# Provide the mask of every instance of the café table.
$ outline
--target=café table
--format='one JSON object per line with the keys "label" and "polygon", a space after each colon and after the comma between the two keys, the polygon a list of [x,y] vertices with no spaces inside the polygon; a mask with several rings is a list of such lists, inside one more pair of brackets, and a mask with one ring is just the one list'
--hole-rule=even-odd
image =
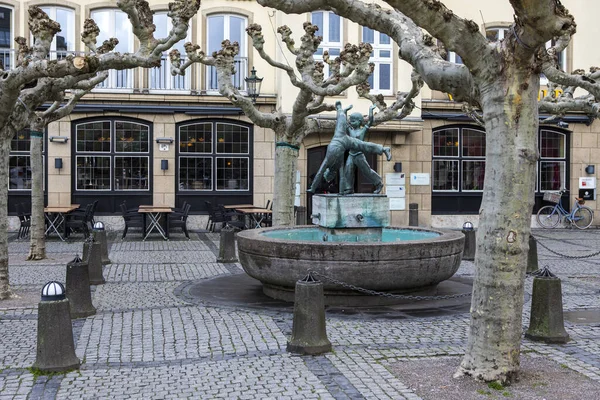
{"label": "caf\u00e9 table", "polygon": [[251,208],[258,208],[258,207],[252,204],[238,204],[236,205],[224,205],[223,207],[226,209],[234,209]]}
{"label": "caf\u00e9 table", "polygon": [[[150,221],[149,225],[147,229],[145,229],[145,235],[143,240],[147,240],[146,239],[152,231],[157,231],[165,240],[169,240],[169,221],[168,214],[172,212],[172,208],[164,205],[155,206],[149,205],[140,205],[138,211],[144,215],[144,228],[146,225],[146,214]],[[163,215],[165,218],[165,228],[161,227],[160,220]]]}
{"label": "caf\u00e9 table", "polygon": [[235,210],[239,212],[246,216],[248,221],[246,225],[247,229],[256,228],[261,228],[261,224],[268,214],[272,214],[272,210],[264,208],[258,208],[239,208]]}
{"label": "caf\u00e9 table", "polygon": [[66,215],[74,210],[78,209],[80,205],[78,204],[72,204],[67,206],[57,205],[50,205],[44,208],[44,213],[48,226],[45,231],[46,236],[53,232],[57,234],[59,238],[64,242],[66,238],[60,233],[60,227],[64,224]]}

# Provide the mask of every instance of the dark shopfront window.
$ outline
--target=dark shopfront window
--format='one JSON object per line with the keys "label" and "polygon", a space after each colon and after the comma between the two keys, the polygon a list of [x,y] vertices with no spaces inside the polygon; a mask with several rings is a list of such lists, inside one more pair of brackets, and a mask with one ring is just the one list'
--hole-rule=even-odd
{"label": "dark shopfront window", "polygon": [[151,124],[144,121],[136,121],[119,118],[88,121],[74,124],[75,167],[73,203],[86,204],[98,197],[100,201],[98,207],[99,212],[118,212],[118,206],[123,200],[127,200],[128,207],[144,204],[152,204],[151,181]]}
{"label": "dark shopfront window", "polygon": [[[485,158],[486,144],[484,131],[477,128],[464,126],[449,126],[433,131],[432,190],[432,214],[478,214],[481,203],[486,163]],[[541,198],[546,191],[557,191],[563,187],[568,187],[568,145],[567,134],[557,130],[543,127],[539,131],[539,144],[540,158],[537,165],[536,192],[536,210],[541,204]]]}
{"label": "dark shopfront window", "polygon": [[[15,204],[20,203],[25,203],[25,208],[29,210],[31,202],[31,197],[32,175],[30,150],[31,142],[29,129],[24,129],[16,134],[11,141],[11,146],[9,158],[9,179],[8,183],[9,195],[9,201],[8,210],[10,214],[15,213]],[[42,165],[44,169],[44,188],[46,187],[45,180],[45,147],[45,139],[42,140],[43,150],[43,160]]]}
{"label": "dark shopfront window", "polygon": [[184,200],[192,204],[192,211],[206,211],[204,202],[208,201],[214,204],[252,203],[252,131],[251,126],[232,122],[203,120],[195,122],[187,122],[177,126],[177,159],[178,163],[176,188],[177,196],[176,201],[179,206]]}

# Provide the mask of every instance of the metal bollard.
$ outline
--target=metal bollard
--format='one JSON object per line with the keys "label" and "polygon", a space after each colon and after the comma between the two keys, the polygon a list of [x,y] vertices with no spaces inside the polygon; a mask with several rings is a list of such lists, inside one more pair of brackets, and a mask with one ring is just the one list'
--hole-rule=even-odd
{"label": "metal bollard", "polygon": [[531,273],[536,271],[539,269],[537,247],[537,242],[534,236],[530,234],[529,239],[529,247],[526,272]]}
{"label": "metal bollard", "polygon": [[294,313],[292,335],[290,340],[287,345],[287,351],[292,353],[314,355],[321,354],[332,350],[332,346],[327,337],[325,315],[323,286],[322,282],[316,281],[310,274],[302,280],[298,280],[295,286],[295,296]]}
{"label": "metal bollard", "polygon": [[38,308],[37,345],[36,359],[33,365],[34,369],[50,372],[61,372],[79,368],[80,360],[76,357],[71,320],[69,309],[69,300],[65,298],[65,289],[61,283],[53,281],[48,283],[43,287],[41,299]]}
{"label": "metal bollard", "polygon": [[462,232],[465,236],[464,248],[463,253],[462,259],[471,261],[475,259],[476,249],[476,232],[471,222],[468,221],[463,224]]}
{"label": "metal bollard", "polygon": [[561,282],[559,278],[552,274],[548,268],[545,267],[538,272],[534,273],[533,291],[530,318],[530,325],[525,335],[525,337],[535,341],[540,341],[548,343],[565,343],[569,340],[569,336],[564,328]]}
{"label": "metal bollard", "polygon": [[302,206],[298,206],[296,210],[296,225],[306,225],[306,216],[307,218],[306,211],[306,207]]}
{"label": "metal bollard", "polygon": [[97,285],[104,284],[105,280],[103,276],[101,253],[100,243],[94,240],[90,241],[86,240],[83,247],[83,261],[88,264],[89,276],[89,280],[91,285]]}
{"label": "metal bollard", "polygon": [[78,255],[77,257],[67,264],[66,283],[66,296],[69,301],[70,309],[70,315],[72,319],[83,318],[96,314],[96,310],[92,303],[90,287],[89,273],[88,264],[84,262]]}
{"label": "metal bollard", "polygon": [[107,238],[105,227],[103,222],[98,221],[93,225],[92,233],[94,240],[99,242],[101,247],[101,259],[102,265],[106,265],[111,263],[108,253]]}
{"label": "metal bollard", "polygon": [[238,262],[236,253],[235,234],[235,229],[229,226],[225,226],[225,227],[221,229],[220,236],[220,240],[219,255],[217,259],[217,263],[234,263]]}
{"label": "metal bollard", "polygon": [[416,203],[409,203],[409,226],[418,226],[418,204]]}

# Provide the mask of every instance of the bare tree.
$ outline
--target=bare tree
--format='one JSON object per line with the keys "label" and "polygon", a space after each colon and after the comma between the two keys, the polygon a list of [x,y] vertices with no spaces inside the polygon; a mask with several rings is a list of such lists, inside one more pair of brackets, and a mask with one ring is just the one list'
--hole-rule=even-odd
{"label": "bare tree", "polygon": [[[465,356],[456,375],[468,375],[487,381],[511,381],[518,376],[525,272],[535,185],[535,167],[537,159],[538,108],[559,114],[582,109],[593,117],[597,116],[600,84],[596,82],[598,71],[594,70],[589,74],[566,74],[555,67],[554,54],[569,41],[577,28],[574,19],[558,0],[542,0],[534,2],[510,0],[516,18],[502,42],[488,42],[475,22],[459,17],[438,0],[386,0],[389,9],[359,1],[331,0],[257,0],[261,5],[275,8],[287,13],[304,13],[317,10],[330,10],[352,21],[388,34],[398,44],[400,57],[412,65],[431,89],[450,93],[456,101],[466,102],[472,110],[481,109],[481,119],[486,129],[486,174],[477,240],[476,269],[471,310],[470,333]],[[580,87],[588,91],[589,95],[573,99],[573,90],[567,88],[559,98],[547,98],[538,105],[541,71],[550,80],[568,88]],[[447,49],[455,52],[462,58],[464,66],[444,61],[423,37],[423,29],[444,43]],[[560,38],[557,47],[546,52],[545,43],[554,38]]]}
{"label": "bare tree", "polygon": [[[181,56],[176,49],[170,52],[173,74],[182,74],[193,62],[199,62],[216,67],[220,93],[243,110],[246,116],[257,126],[272,129],[275,134],[275,171],[274,184],[276,188],[273,200],[274,208],[273,221],[274,225],[292,225],[294,214],[293,208],[294,202],[295,176],[300,145],[305,137],[311,133],[333,131],[333,120],[319,120],[314,117],[321,112],[335,110],[335,105],[325,102],[326,96],[335,96],[356,85],[359,94],[375,103],[381,111],[375,116],[373,126],[395,118],[401,119],[410,114],[414,106],[413,99],[419,92],[422,82],[418,75],[413,75],[413,88],[407,93],[399,93],[395,102],[388,107],[380,96],[369,95],[369,86],[366,82],[374,67],[368,60],[372,51],[371,45],[363,43],[356,45],[346,44],[339,56],[333,60],[325,50],[322,61],[316,61],[314,57],[322,40],[322,36],[317,36],[318,27],[306,21],[303,26],[304,32],[299,46],[293,41],[291,29],[284,25],[277,30],[289,51],[295,56],[295,67],[274,60],[264,49],[264,39],[261,26],[257,24],[249,25],[247,31],[257,52],[269,65],[284,71],[298,92],[290,114],[286,114],[280,111],[271,113],[260,112],[250,99],[244,97],[232,83],[231,76],[235,71],[234,58],[238,53],[238,44],[225,40],[222,44],[222,49],[208,57],[196,45],[186,44],[187,61],[182,64]],[[329,67],[329,76],[325,76],[324,70],[325,62]]]}
{"label": "bare tree", "polygon": [[[8,179],[8,158],[11,140],[15,133],[31,125],[33,132],[41,132],[46,124],[67,114],[86,91],[102,80],[106,70],[160,66],[162,55],[176,43],[186,37],[190,20],[199,10],[201,0],[176,0],[169,4],[169,16],[172,21],[172,29],[165,38],[154,38],[153,13],[145,0],[119,0],[117,4],[128,16],[140,45],[135,53],[118,53],[113,51],[119,40],[113,37],[98,47],[96,41],[100,30],[92,19],[85,20],[82,41],[89,50],[88,54],[79,57],[69,56],[61,60],[51,60],[47,58],[53,38],[60,29],[59,24],[49,18],[40,8],[33,6],[29,8],[29,25],[33,38],[32,47],[27,46],[25,38],[17,38],[19,51],[15,68],[6,71],[0,65],[0,181]],[[7,185],[0,185],[0,300],[11,296],[8,269],[7,211]],[[31,258],[38,258],[43,256],[45,246],[39,242],[43,240],[43,202],[38,199],[33,210],[36,240],[32,241]],[[32,159],[41,159],[41,139],[38,147],[34,133]],[[34,110],[47,101],[54,102],[46,112],[39,113]],[[66,89],[72,90],[70,99],[62,106],[62,101]],[[34,174],[40,174],[35,181],[36,186],[41,183],[41,167]]]}

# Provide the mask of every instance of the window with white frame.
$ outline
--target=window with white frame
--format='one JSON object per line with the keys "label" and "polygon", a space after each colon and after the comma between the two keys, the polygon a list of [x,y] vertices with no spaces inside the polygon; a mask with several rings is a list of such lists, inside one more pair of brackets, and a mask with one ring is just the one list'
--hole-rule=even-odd
{"label": "window with white frame", "polygon": [[[110,38],[118,38],[119,42],[115,48],[115,52],[125,53],[133,51],[133,37],[132,26],[126,13],[117,9],[101,9],[91,11],[91,16],[100,28],[100,32],[97,39],[97,43],[102,43]],[[131,69],[125,70],[111,70],[107,79],[98,85],[99,89],[133,89],[133,74]]]}
{"label": "window with white frame", "polygon": [[[11,142],[9,161],[9,191],[31,190],[32,182],[31,157],[30,155],[31,141],[29,129],[25,129],[16,133]],[[45,146],[42,151],[44,155],[45,150]],[[45,165],[44,161],[41,165]]]}
{"label": "window with white frame", "polygon": [[[247,77],[248,65],[248,54],[247,35],[245,31],[247,26],[247,18],[243,16],[234,14],[216,14],[207,16],[207,29],[206,33],[207,41],[207,55],[222,49],[221,42],[226,39],[239,44],[239,52],[235,62],[235,72],[232,76],[232,84],[239,90],[245,90],[245,78]],[[207,66],[207,91],[218,91],[217,71],[215,67],[211,66]]]}
{"label": "window with white frame", "polygon": [[250,152],[251,140],[249,127],[233,123],[223,122],[200,121],[194,123],[179,125],[178,130],[178,188],[180,192],[191,191],[250,191]]}
{"label": "window with white frame", "polygon": [[[177,91],[190,91],[190,74],[173,76],[170,71],[171,67],[170,59],[167,53],[162,56],[160,68],[153,68],[149,70],[149,85],[151,90],[156,91],[162,90]],[[172,19],[168,17],[167,12],[156,12],[154,15],[154,23],[156,27],[155,36],[159,38],[167,37],[172,28]],[[172,48],[180,51],[182,63],[186,61],[184,44],[191,40],[190,29],[189,27],[186,38],[174,44]]]}
{"label": "window with white frame", "polygon": [[75,167],[76,171],[75,182],[75,190],[80,191],[148,191],[150,187],[150,126],[146,124],[115,119],[91,121],[77,124],[75,128]]}
{"label": "window with white frame", "polygon": [[4,6],[0,6],[0,61],[5,69],[7,70],[13,67],[14,54],[12,49],[13,39],[13,9]]}
{"label": "window with white frame", "polygon": [[390,37],[383,33],[378,32],[366,27],[362,27],[362,41],[370,44],[373,48],[373,52],[369,61],[375,64],[374,72],[368,79],[372,91],[376,93],[385,94],[392,94],[392,42]]}
{"label": "window with white frame", "polygon": [[[317,34],[323,37],[323,39],[314,57],[317,60],[322,60],[323,52],[327,51],[332,58],[338,57],[342,51],[343,45],[343,22],[341,17],[330,11],[316,11],[311,13],[311,22],[320,28]],[[326,77],[329,76],[329,68],[327,64],[325,65],[324,73]]]}
{"label": "window with white frame", "polygon": [[553,191],[557,191],[566,187],[566,169],[567,165],[566,142],[566,135],[560,132],[544,129],[540,129],[539,144],[540,142],[540,157],[537,169],[539,179],[537,185],[540,192]]}
{"label": "window with white frame", "polygon": [[74,10],[68,8],[53,6],[41,6],[40,8],[53,20],[60,24],[61,31],[56,34],[51,44],[50,59],[60,59],[66,57],[67,53],[75,51],[75,14]]}

